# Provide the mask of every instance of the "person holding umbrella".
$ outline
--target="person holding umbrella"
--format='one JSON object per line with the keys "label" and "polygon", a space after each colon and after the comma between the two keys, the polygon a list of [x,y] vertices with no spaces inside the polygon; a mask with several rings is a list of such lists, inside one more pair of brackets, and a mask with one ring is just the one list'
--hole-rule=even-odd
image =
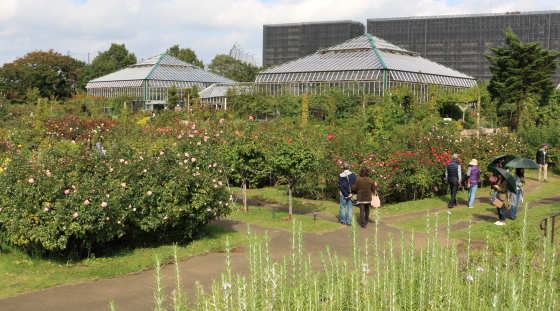
{"label": "person holding umbrella", "polygon": [[512,160],[506,164],[506,167],[511,168],[515,168],[516,172],[513,177],[514,177],[516,183],[517,195],[514,194],[510,195],[510,199],[511,207],[509,219],[516,220],[516,215],[517,209],[519,202],[523,200],[523,185],[525,184],[524,171],[526,169],[539,169],[540,167],[536,162],[530,159],[524,158],[519,158]]}
{"label": "person holding umbrella", "polygon": [[499,171],[498,176],[498,184],[493,186],[496,190],[497,195],[494,201],[494,204],[497,208],[499,220],[494,223],[497,225],[505,225],[506,218],[505,213],[507,209],[508,200],[507,196],[508,186],[508,181]]}
{"label": "person holding umbrella", "polygon": [[524,177],[524,168],[516,168],[516,173],[513,175],[515,179],[516,183],[517,190],[517,194],[513,193],[510,196],[511,209],[510,210],[509,219],[514,220],[516,220],[516,214],[518,205],[520,201],[523,197],[523,185],[525,184]]}

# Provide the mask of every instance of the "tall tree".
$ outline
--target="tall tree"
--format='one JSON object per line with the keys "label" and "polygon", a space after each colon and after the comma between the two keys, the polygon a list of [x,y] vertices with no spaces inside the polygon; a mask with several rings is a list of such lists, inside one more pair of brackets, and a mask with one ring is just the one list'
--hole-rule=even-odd
{"label": "tall tree", "polygon": [[237,82],[254,82],[258,73],[261,69],[258,67],[245,63],[225,54],[217,55],[211,62],[208,67],[210,70],[212,72],[222,76],[233,80]]}
{"label": "tall tree", "polygon": [[26,92],[37,87],[41,97],[47,98],[52,97],[57,97],[62,99],[70,97],[73,93],[76,82],[84,64],[68,56],[66,56],[52,50],[47,52],[41,51],[35,51],[27,54],[11,63],[6,63],[0,70],[0,84],[8,100],[17,103],[22,103],[26,101]]}
{"label": "tall tree", "polygon": [[85,88],[87,82],[97,78],[117,71],[125,68],[131,65],[136,64],[137,60],[136,56],[132,53],[129,53],[124,44],[120,44],[112,43],[110,49],[104,52],[100,52],[95,58],[92,63],[84,68],[84,72],[80,77],[78,84],[80,88]]}
{"label": "tall tree", "polygon": [[172,109],[176,106],[179,99],[177,87],[176,88],[175,84],[172,84],[170,88],[168,90],[168,101],[167,103],[168,109]]}
{"label": "tall tree", "polygon": [[539,95],[543,97],[549,96],[554,91],[554,85],[551,77],[554,73],[558,64],[556,60],[560,54],[548,49],[543,48],[539,42],[523,44],[517,36],[513,32],[510,27],[507,31],[503,31],[508,48],[501,47],[495,48],[490,48],[493,55],[484,54],[484,56],[490,63],[490,69],[492,76],[488,86],[488,90],[493,100],[497,100],[501,104],[514,104],[516,111],[516,129],[522,128],[522,119],[524,104],[525,100],[532,95]]}
{"label": "tall tree", "polygon": [[204,65],[202,61],[198,59],[196,53],[192,50],[189,48],[185,48],[181,49],[178,45],[174,45],[166,51],[166,54],[173,56],[185,62],[192,64],[201,68],[204,68]]}

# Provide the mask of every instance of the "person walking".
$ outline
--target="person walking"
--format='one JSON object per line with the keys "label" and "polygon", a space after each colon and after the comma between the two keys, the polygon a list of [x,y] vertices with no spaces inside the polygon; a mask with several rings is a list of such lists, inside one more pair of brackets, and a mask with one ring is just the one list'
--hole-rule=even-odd
{"label": "person walking", "polygon": [[369,171],[366,167],[362,167],[359,172],[359,176],[360,176],[352,186],[351,190],[357,193],[357,203],[360,209],[359,223],[362,228],[366,228],[369,220],[369,214],[372,195],[375,191],[375,184],[373,180],[369,177]]}
{"label": "person walking", "polygon": [[496,200],[501,201],[502,205],[501,207],[497,207],[498,214],[499,220],[494,223],[497,225],[505,225],[506,216],[505,215],[507,209],[508,203],[508,181],[500,174],[498,174],[498,184],[493,186],[497,192]]}
{"label": "person walking", "polygon": [[350,225],[353,217],[352,210],[353,207],[352,198],[351,186],[355,183],[356,179],[356,175],[349,170],[350,165],[349,162],[343,162],[342,167],[344,171],[339,175],[338,180],[340,200],[340,216],[339,221],[341,224],[345,224]]}
{"label": "person walking", "polygon": [[[501,158],[496,161],[494,166],[497,167],[503,168],[505,160],[504,158]],[[490,204],[492,205],[494,201],[495,200],[497,195],[497,191],[494,189],[491,200]],[[497,185],[500,181],[499,179],[501,175],[495,177],[499,178],[498,179],[496,182]],[[491,173],[491,176],[493,176],[493,173]]]}
{"label": "person walking", "polygon": [[517,194],[514,193],[510,193],[509,203],[510,202],[511,203],[511,207],[509,217],[509,219],[514,220],[516,220],[517,207],[518,207],[519,202],[523,200],[523,185],[525,184],[524,175],[524,169],[522,168],[517,168],[515,173],[514,176],[516,183],[517,190]]}
{"label": "person walking", "polygon": [[447,183],[450,187],[451,193],[451,198],[448,205],[448,208],[452,208],[457,205],[456,199],[456,195],[458,190],[458,187],[461,182],[461,177],[462,173],[461,171],[461,167],[458,161],[458,154],[453,154],[451,162],[447,165],[445,173],[445,179]]}
{"label": "person walking", "polygon": [[536,161],[539,166],[538,175],[538,180],[540,183],[541,179],[541,170],[544,170],[543,178],[545,183],[548,182],[547,177],[547,172],[548,162],[547,151],[549,144],[543,142],[542,147],[542,148],[537,151],[536,156]]}
{"label": "person walking", "polygon": [[468,208],[473,208],[475,196],[476,196],[476,192],[478,187],[480,176],[480,168],[478,167],[478,163],[476,159],[472,159],[469,163],[470,167],[468,169],[466,174],[468,178],[469,187],[468,192]]}

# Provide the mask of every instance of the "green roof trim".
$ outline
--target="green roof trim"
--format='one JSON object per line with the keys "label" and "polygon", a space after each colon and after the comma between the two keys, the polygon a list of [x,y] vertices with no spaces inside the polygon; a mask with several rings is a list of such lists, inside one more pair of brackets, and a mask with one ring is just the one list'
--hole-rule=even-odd
{"label": "green roof trim", "polygon": [[386,69],[388,68],[385,63],[378,51],[378,50],[373,40],[373,39],[369,33],[365,35],[367,36],[367,37],[378,58],[380,62],[384,69]]}
{"label": "green roof trim", "polygon": [[157,66],[166,54],[164,53],[162,53],[159,58],[150,71],[145,78],[146,79],[148,79]]}

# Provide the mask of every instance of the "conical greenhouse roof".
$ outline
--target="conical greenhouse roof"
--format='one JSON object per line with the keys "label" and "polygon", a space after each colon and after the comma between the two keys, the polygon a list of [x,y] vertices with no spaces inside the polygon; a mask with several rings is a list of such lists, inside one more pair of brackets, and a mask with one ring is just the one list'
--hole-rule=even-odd
{"label": "conical greenhouse roof", "polygon": [[141,86],[144,80],[159,81],[166,81],[169,83],[163,83],[162,86],[176,82],[224,83],[230,83],[234,81],[207,71],[166,54],[160,54],[144,61],[107,75],[89,81],[86,88],[121,87],[137,87]]}
{"label": "conical greenhouse roof", "polygon": [[408,51],[380,38],[366,34],[307,56],[258,73],[257,82],[265,83],[280,82],[313,81],[356,81],[377,80],[381,71],[386,70],[390,71],[390,79],[396,81],[432,83],[464,87],[469,87],[475,84],[474,78],[460,72],[421,57],[416,53]]}

